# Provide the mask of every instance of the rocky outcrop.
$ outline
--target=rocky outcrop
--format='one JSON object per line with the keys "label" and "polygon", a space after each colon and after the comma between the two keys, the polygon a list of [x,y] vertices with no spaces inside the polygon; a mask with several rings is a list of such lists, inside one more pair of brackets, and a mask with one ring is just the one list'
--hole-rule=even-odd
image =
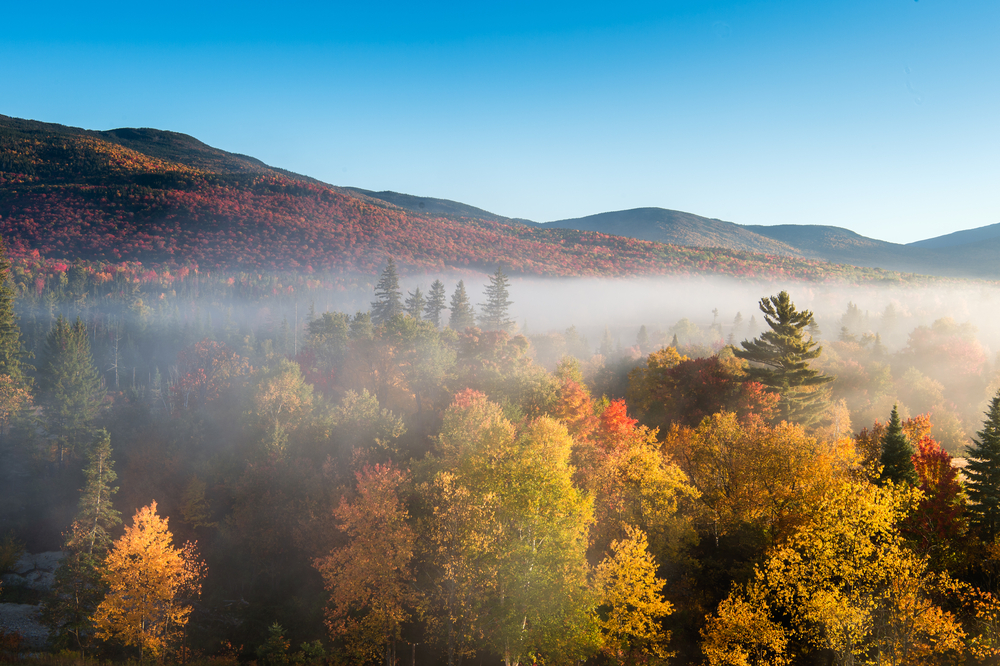
{"label": "rocky outcrop", "polygon": [[[55,572],[64,556],[61,552],[51,551],[37,554],[26,554],[19,559],[12,571],[1,576],[3,588],[25,588],[39,592],[45,592],[53,586]],[[0,629],[8,633],[19,632],[29,649],[36,650],[44,648],[47,641],[48,629],[38,621],[41,604],[0,603]]]}

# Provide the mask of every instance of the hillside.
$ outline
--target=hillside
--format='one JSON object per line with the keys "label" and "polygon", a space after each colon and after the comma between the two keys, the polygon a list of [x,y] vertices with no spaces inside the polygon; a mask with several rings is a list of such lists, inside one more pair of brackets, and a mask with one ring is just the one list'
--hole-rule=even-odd
{"label": "hillside", "polygon": [[124,129],[96,132],[0,116],[0,231],[15,256],[37,251],[44,257],[73,261],[134,262],[171,267],[190,265],[234,271],[248,270],[375,274],[390,254],[406,272],[461,270],[491,271],[499,263],[511,274],[551,276],[617,276],[675,274],[720,274],[751,278],[794,278],[815,280],[900,281],[902,276],[786,256],[752,254],[742,251],[682,247],[592,232],[527,225],[460,204],[448,207],[435,200],[334,187],[309,178],[274,169],[253,158],[220,151],[186,135],[150,129]]}
{"label": "hillside", "polygon": [[639,208],[632,210],[602,213],[585,217],[546,223],[547,227],[593,231],[651,241],[695,247],[716,247],[739,251],[795,257],[807,256],[794,247],[733,223],[702,217],[688,213],[658,208]]}
{"label": "hillside", "polygon": [[905,245],[868,238],[844,228],[819,225],[743,225],[660,208],[638,208],[546,223],[540,227],[584,230],[692,247],[715,247],[738,251],[770,254],[903,272],[965,278],[1000,279],[1000,265],[996,261],[996,248],[1000,248],[1000,225],[993,225]]}

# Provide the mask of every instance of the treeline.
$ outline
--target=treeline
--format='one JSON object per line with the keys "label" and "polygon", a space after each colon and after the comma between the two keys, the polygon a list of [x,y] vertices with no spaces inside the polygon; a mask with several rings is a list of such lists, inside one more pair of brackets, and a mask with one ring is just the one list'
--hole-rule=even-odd
{"label": "treeline", "polygon": [[[303,314],[302,328],[286,321],[267,329],[222,320],[160,329],[151,317],[60,317],[63,301],[15,319],[16,290],[6,281],[0,294],[0,372],[5,458],[3,520],[32,549],[61,548],[66,554],[51,595],[5,587],[0,598],[43,603],[53,648],[106,657],[289,663],[571,663],[709,663],[713,664],[990,662],[1000,656],[999,546],[1000,399],[991,402],[963,476],[933,436],[933,419],[888,408],[857,433],[833,369],[857,357],[863,371],[891,354],[849,327],[838,341],[819,346],[813,313],[797,309],[786,292],[761,300],[759,329],[739,347],[649,330],[625,350],[603,339],[598,356],[576,333],[555,336],[587,358],[562,357],[551,371],[537,362],[535,340],[514,332],[508,279],[499,268],[476,304],[461,283],[402,293],[393,262],[387,264],[364,312]],[[106,360],[115,344],[149,363],[145,377],[108,382],[112,370],[93,361],[98,343]]]}

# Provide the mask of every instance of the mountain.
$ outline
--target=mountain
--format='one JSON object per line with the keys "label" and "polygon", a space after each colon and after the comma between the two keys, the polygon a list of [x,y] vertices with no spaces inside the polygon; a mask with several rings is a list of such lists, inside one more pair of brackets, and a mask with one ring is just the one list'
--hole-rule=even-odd
{"label": "mountain", "polygon": [[547,223],[547,227],[592,231],[658,242],[688,246],[724,248],[739,251],[795,257],[804,257],[802,253],[792,246],[734,223],[702,217],[688,213],[658,208],[640,208],[624,211],[610,212],[579,218]]}
{"label": "mountain", "polygon": [[911,247],[919,247],[936,249],[954,247],[993,240],[1000,237],[1000,223],[972,229],[960,231],[938,237],[917,241],[907,245]]}
{"label": "mountain", "polygon": [[[868,251],[870,266],[902,247],[906,259],[933,250],[883,244],[837,229],[750,227],[676,211],[647,208],[543,224],[503,217],[457,201],[337,186],[269,166],[252,157],[225,152],[181,133],[145,128],[96,131],[0,116],[0,232],[15,257],[38,256],[65,268],[67,262],[142,263],[144,267],[189,268],[258,273],[281,271],[339,276],[376,274],[390,255],[404,272],[493,271],[499,264],[510,274],[549,276],[729,275],[741,278],[868,282],[911,280],[894,272],[849,266]],[[933,251],[943,269],[959,275],[969,265],[957,250],[944,255],[945,249]],[[929,274],[932,264],[900,263],[904,270]],[[828,264],[830,256],[847,264]]]}
{"label": "mountain", "polygon": [[883,271],[858,269],[790,256],[752,254],[743,250],[694,248],[507,219],[464,204],[402,194],[337,187],[269,166],[256,159],[219,150],[184,134],[147,128],[94,131],[0,116],[0,232],[14,256],[23,258],[25,270],[46,272],[45,279],[56,279],[72,262],[107,276],[134,274],[140,261],[143,271],[197,268],[235,272],[276,272],[321,273],[328,278],[377,274],[388,256],[394,257],[402,272],[493,271],[499,263],[510,274],[549,276],[609,276],[722,274],[748,278],[900,282],[904,277]]}
{"label": "mountain", "polygon": [[545,223],[541,227],[586,230],[684,246],[717,247],[737,251],[758,253],[912,273],[968,278],[1000,279],[1000,264],[996,248],[1000,248],[1000,225],[993,225],[905,245],[868,238],[844,228],[818,225],[743,225],[660,208],[639,208]]}

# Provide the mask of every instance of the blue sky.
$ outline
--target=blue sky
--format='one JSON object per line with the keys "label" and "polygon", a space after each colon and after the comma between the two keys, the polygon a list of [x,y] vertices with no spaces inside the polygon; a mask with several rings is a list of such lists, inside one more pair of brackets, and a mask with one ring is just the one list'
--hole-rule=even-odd
{"label": "blue sky", "polygon": [[830,224],[884,240],[907,242],[1000,221],[1000,3],[990,0],[847,0],[835,3],[777,1],[767,2],[468,3],[133,2],[6,3],[0,25],[0,114],[95,129],[141,126],[185,132],[215,146],[336,184],[454,199],[505,215],[545,221],[644,206],[671,208],[746,224]]}

